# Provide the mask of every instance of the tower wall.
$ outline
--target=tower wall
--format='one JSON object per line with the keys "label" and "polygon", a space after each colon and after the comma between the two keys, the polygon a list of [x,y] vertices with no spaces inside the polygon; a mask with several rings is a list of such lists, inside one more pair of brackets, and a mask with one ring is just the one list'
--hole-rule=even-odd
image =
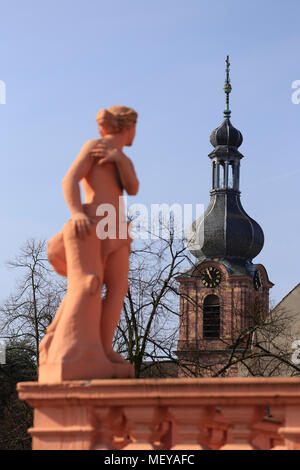
{"label": "tower wall", "polygon": [[[265,268],[259,264],[257,269],[261,275],[262,285],[257,291],[254,286],[253,277],[248,275],[229,275],[223,264],[215,261],[206,261],[197,265],[197,266],[191,275],[178,278],[181,296],[180,303],[180,327],[177,353],[180,361],[179,376],[213,376],[219,374],[223,376],[238,376],[238,368],[232,357],[239,359],[252,348],[252,337],[248,333],[260,318],[264,318],[268,314],[269,300],[269,290],[272,285],[268,279]],[[208,295],[216,295],[220,301],[220,333],[219,338],[205,338],[203,328],[203,317],[204,302]],[[217,287],[209,288],[204,285],[201,278],[201,273],[212,266],[221,272],[221,282]]]}

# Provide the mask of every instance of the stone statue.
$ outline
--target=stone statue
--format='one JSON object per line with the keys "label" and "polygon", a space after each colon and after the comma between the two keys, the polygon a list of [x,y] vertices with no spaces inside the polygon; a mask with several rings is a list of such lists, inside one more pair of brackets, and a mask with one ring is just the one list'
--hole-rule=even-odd
{"label": "stone statue", "polygon": [[[67,276],[68,285],[67,292],[39,347],[39,382],[58,382],[64,380],[73,380],[122,377],[133,377],[133,367],[112,349],[113,336],[118,323],[123,303],[128,287],[128,271],[131,239],[128,233],[129,224],[126,220],[125,208],[122,204],[122,196],[124,188],[128,195],[136,195],[139,185],[132,161],[122,152],[123,146],[131,146],[134,140],[137,114],[133,109],[117,105],[107,109],[102,109],[96,116],[99,132],[102,138],[90,140],[84,145],[63,180],[63,190],[65,199],[71,211],[71,219],[65,224],[63,229],[50,240],[48,246],[48,258],[54,269],[62,276]],[[81,180],[86,201],[82,204],[79,184]],[[114,216],[107,220],[106,215],[111,209]],[[105,284],[105,296],[102,292]]]}

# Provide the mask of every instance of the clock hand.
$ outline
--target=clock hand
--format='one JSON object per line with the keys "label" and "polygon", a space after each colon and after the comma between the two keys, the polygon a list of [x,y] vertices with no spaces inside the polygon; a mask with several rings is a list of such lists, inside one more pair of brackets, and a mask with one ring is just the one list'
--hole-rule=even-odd
{"label": "clock hand", "polygon": [[212,280],[212,278],[208,268],[207,267],[206,271],[211,280]]}

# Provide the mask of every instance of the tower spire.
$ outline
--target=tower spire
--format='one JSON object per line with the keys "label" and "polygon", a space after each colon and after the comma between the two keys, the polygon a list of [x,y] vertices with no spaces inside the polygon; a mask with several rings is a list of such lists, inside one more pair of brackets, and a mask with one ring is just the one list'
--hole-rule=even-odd
{"label": "tower spire", "polygon": [[[226,106],[223,123],[211,133],[210,141],[214,148],[209,154],[212,164],[212,180],[211,201],[209,207],[202,218],[190,239],[193,240],[190,251],[199,259],[212,258],[236,259],[250,261],[262,250],[264,237],[262,230],[258,224],[246,214],[242,207],[240,200],[240,160],[244,157],[238,150],[244,140],[240,131],[233,126],[230,120],[229,96],[231,89],[229,71],[230,63],[227,55],[226,62],[226,78],[224,89],[226,96]],[[196,250],[193,246],[194,242],[199,245]],[[204,227],[204,236],[201,231]]]}
{"label": "tower spire", "polygon": [[210,140],[211,144],[215,147],[215,150],[209,154],[209,157],[212,158],[221,152],[222,154],[226,153],[227,157],[231,154],[239,157],[239,159],[244,156],[236,149],[242,144],[243,138],[241,132],[232,125],[230,121],[231,111],[229,107],[229,94],[231,93],[232,89],[230,81],[230,66],[229,55],[227,55],[226,60],[226,75],[224,89],[223,87],[226,97],[226,106],[224,112],[224,120],[222,124],[216,129],[211,133]]}
{"label": "tower spire", "polygon": [[226,62],[226,76],[224,88],[223,88],[226,95],[226,107],[224,111],[224,116],[225,118],[229,118],[231,114],[231,112],[229,106],[229,95],[232,89],[230,82],[230,74],[229,76],[230,68],[229,55],[227,55]]}

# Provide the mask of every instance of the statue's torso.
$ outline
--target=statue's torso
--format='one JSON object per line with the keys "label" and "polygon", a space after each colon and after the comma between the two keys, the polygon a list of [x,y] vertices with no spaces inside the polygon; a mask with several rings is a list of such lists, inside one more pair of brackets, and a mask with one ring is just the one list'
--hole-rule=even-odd
{"label": "statue's torso", "polygon": [[123,194],[123,190],[117,168],[114,163],[106,163],[100,166],[100,162],[95,162],[88,174],[82,181],[82,185],[84,190],[85,198],[84,202],[87,203],[97,203],[95,204],[109,203],[117,207],[119,197]]}

